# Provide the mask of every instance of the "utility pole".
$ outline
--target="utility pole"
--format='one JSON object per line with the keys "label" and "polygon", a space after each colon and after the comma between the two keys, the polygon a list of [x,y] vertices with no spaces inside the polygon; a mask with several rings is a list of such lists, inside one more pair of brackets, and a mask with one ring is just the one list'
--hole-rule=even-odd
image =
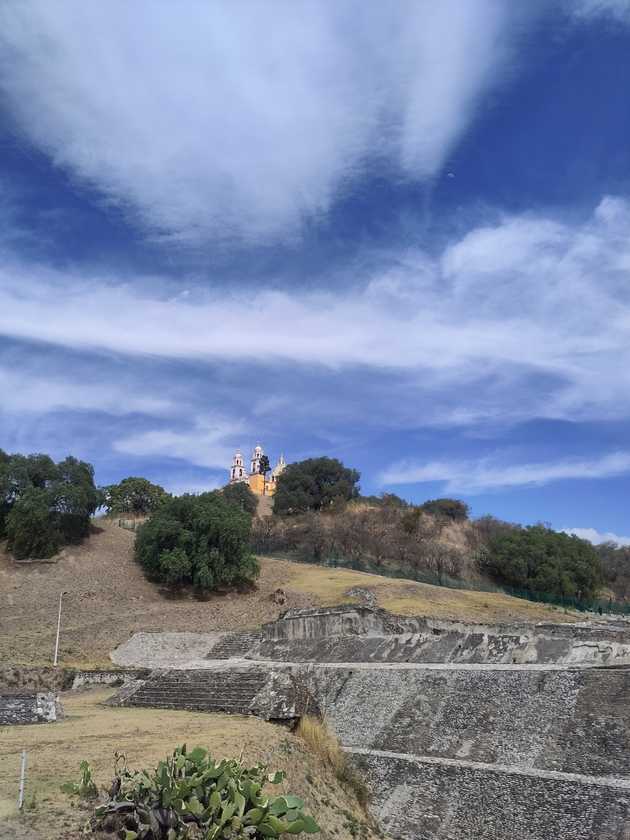
{"label": "utility pole", "polygon": [[27,755],[27,751],[23,749],[21,757],[20,783],[19,788],[18,805],[18,809],[22,810],[24,802],[24,792],[26,771]]}
{"label": "utility pole", "polygon": [[62,601],[63,595],[68,593],[64,591],[61,591],[59,599],[58,618],[57,627],[55,648],[53,665],[57,667],[58,661],[58,654],[60,634],[61,621]]}

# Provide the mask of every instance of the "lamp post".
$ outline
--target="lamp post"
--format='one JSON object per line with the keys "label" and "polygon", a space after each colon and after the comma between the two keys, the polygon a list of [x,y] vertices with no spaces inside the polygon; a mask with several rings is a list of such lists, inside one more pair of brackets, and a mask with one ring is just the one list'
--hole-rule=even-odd
{"label": "lamp post", "polygon": [[59,600],[58,617],[56,637],[54,657],[53,665],[57,667],[58,661],[58,654],[60,634],[61,621],[62,599],[64,594],[69,594],[65,591],[60,592]]}

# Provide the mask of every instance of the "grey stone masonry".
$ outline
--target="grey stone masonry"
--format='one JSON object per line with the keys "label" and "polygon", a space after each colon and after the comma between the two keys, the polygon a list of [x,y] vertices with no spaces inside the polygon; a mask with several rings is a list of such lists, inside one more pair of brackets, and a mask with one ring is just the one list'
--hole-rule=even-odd
{"label": "grey stone masonry", "polygon": [[383,610],[366,606],[290,610],[278,620],[263,627],[262,642],[249,653],[250,658],[291,661],[334,662],[453,662],[523,664],[540,663],[598,665],[630,664],[630,626],[626,624],[593,625],[547,624],[516,624],[488,625],[395,616]]}
{"label": "grey stone masonry", "polygon": [[63,717],[63,711],[57,698],[53,693],[41,692],[35,692],[14,691],[0,693],[0,725],[18,725],[53,722]]}
{"label": "grey stone masonry", "polygon": [[413,666],[333,667],[316,664],[304,672],[309,695],[315,698],[324,717],[344,746],[381,749],[432,757],[441,757],[530,768],[630,778],[630,668],[608,669],[554,669],[538,666],[512,666],[499,669],[488,666]]}
{"label": "grey stone masonry", "polygon": [[507,766],[483,765],[465,761],[429,759],[404,754],[353,751],[350,756],[371,790],[373,811],[384,829],[398,840],[627,840],[630,836],[630,782],[540,771],[526,772]]}

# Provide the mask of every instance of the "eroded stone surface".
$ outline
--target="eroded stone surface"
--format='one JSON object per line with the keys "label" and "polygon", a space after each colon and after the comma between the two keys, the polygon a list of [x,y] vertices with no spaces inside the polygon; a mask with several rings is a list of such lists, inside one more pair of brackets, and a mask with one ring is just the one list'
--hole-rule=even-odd
{"label": "eroded stone surface", "polygon": [[0,693],[0,725],[18,725],[53,722],[63,717],[63,710],[55,694],[48,692],[31,692],[16,691],[12,692]]}

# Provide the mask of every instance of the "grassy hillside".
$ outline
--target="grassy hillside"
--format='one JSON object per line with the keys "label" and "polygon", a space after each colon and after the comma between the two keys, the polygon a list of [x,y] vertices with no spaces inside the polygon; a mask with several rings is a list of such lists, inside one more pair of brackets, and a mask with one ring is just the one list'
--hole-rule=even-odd
{"label": "grassy hillside", "polygon": [[[59,593],[65,589],[60,656],[63,664],[106,665],[109,652],[136,631],[179,631],[206,632],[253,628],[276,618],[283,609],[357,601],[348,591],[359,588],[373,593],[377,604],[398,613],[482,621],[541,620],[571,621],[574,617],[563,612],[499,594],[455,590],[354,572],[261,557],[261,576],[254,591],[213,596],[203,602],[190,596],[173,598],[145,579],[132,557],[134,534],[118,527],[115,522],[101,521],[101,530],[93,535],[81,546],[65,551],[55,565],[16,566],[6,555],[0,555],[0,662],[46,664],[52,662]],[[280,587],[286,592],[287,603],[281,607],[273,601],[273,593]]]}
{"label": "grassy hillside", "polygon": [[[302,741],[283,727],[261,721],[257,718],[150,709],[116,708],[101,705],[112,690],[99,689],[63,695],[66,719],[53,725],[6,727],[0,742],[0,838],[31,840],[77,840],[89,812],[83,808],[74,808],[58,787],[64,782],[78,780],[79,761],[86,759],[92,765],[96,782],[107,787],[112,780],[113,756],[116,750],[125,752],[131,767],[153,766],[181,743],[207,746],[215,757],[237,757],[243,749],[245,763],[267,762],[271,770],[286,769],[290,777],[275,792],[299,795],[322,828],[321,840],[353,836],[368,840],[376,837],[366,824],[365,816],[352,793],[342,787],[330,768],[308,750]],[[17,778],[22,748],[28,750],[28,777],[25,813],[19,821],[16,817]]]}

